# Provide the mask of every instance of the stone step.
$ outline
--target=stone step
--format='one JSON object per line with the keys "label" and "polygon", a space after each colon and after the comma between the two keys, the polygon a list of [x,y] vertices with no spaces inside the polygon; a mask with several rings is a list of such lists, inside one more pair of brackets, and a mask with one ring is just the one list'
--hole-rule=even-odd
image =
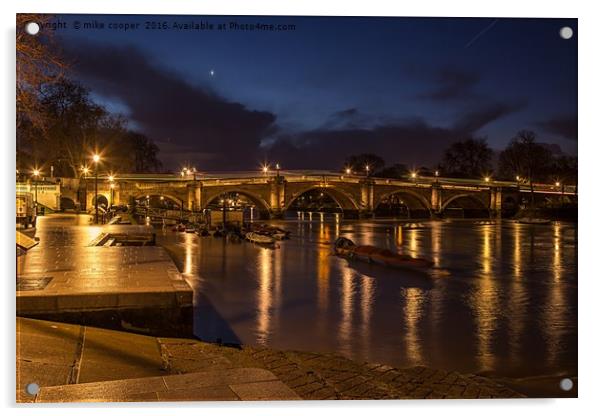
{"label": "stone step", "polygon": [[138,402],[161,401],[221,401],[244,400],[300,400],[299,396],[282,382],[270,371],[258,368],[234,368],[176,375],[117,380],[110,381],[42,387],[34,399],[35,403],[62,402]]}

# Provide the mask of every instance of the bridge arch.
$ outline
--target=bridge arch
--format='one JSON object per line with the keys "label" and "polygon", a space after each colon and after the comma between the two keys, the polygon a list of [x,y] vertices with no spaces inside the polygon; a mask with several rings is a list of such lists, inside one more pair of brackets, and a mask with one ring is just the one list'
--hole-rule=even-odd
{"label": "bridge arch", "polygon": [[471,193],[461,193],[450,197],[441,204],[441,212],[443,213],[447,210],[454,208],[461,210],[464,217],[468,211],[470,217],[486,217],[489,213],[489,205],[484,202],[477,194]]}
{"label": "bridge arch", "polygon": [[77,205],[74,199],[70,197],[66,196],[61,196],[60,201],[60,206],[61,210],[75,210],[77,209]]}
{"label": "bridge arch", "polygon": [[156,197],[168,199],[178,206],[178,208],[182,208],[185,204],[186,201],[174,195],[168,193],[160,192],[149,191],[145,192],[140,192],[131,196],[135,200],[143,200],[148,196],[151,198]]}
{"label": "bridge arch", "polygon": [[401,198],[400,202],[407,207],[407,216],[411,218],[422,217],[430,217],[432,208],[430,201],[423,195],[411,189],[400,189],[381,194],[374,202],[374,210],[377,214],[380,206],[382,210],[382,205],[396,197]]}
{"label": "bridge arch", "polygon": [[284,211],[289,210],[295,201],[304,194],[313,190],[318,190],[331,198],[340,207],[343,212],[359,212],[360,207],[357,201],[350,195],[344,191],[331,186],[322,186],[314,184],[302,188],[291,194],[286,201],[284,207]]}
{"label": "bridge arch", "polygon": [[268,202],[260,195],[250,191],[234,187],[226,189],[222,188],[216,191],[210,192],[204,196],[202,204],[202,209],[206,209],[211,203],[224,194],[228,194],[235,193],[243,196],[255,204],[262,217],[269,218],[270,210],[270,206]]}

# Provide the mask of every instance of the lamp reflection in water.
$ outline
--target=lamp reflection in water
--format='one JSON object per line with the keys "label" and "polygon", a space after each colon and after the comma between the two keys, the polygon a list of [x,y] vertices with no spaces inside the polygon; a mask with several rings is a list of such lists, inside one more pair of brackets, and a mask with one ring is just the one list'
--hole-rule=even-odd
{"label": "lamp reflection in water", "polygon": [[558,328],[566,326],[568,314],[566,312],[567,303],[565,297],[565,293],[563,289],[563,263],[561,245],[562,242],[561,225],[556,221],[553,226],[552,272],[553,280],[548,286],[549,289],[548,302],[545,309],[546,313],[544,317],[545,321],[551,324],[544,326],[547,330],[545,335],[546,339],[548,352],[547,357],[548,365],[552,365],[556,362],[561,345],[561,333]]}
{"label": "lamp reflection in water", "polygon": [[269,339],[271,319],[272,297],[272,290],[271,286],[272,274],[272,252],[266,248],[261,248],[259,253],[258,266],[259,287],[258,294],[257,335],[257,342],[262,345],[266,345]]}
{"label": "lamp reflection in water", "polygon": [[411,288],[401,288],[401,295],[405,301],[405,305],[403,309],[405,331],[404,336],[406,347],[406,356],[413,365],[423,364],[423,356],[421,343],[421,339],[418,333],[419,324],[422,317],[422,310],[424,302],[424,294],[419,288],[411,287]]}
{"label": "lamp reflection in water", "polygon": [[193,271],[193,247],[194,245],[192,239],[195,234],[186,233],[184,234],[185,240],[184,246],[185,248],[184,256],[183,273],[184,275],[188,276],[192,275]]}
{"label": "lamp reflection in water", "polygon": [[317,277],[318,299],[318,307],[320,311],[326,311],[328,307],[329,285],[330,287],[330,258],[331,260],[330,237],[329,226],[322,223],[320,225],[319,241],[317,259]]}
{"label": "lamp reflection in water", "polygon": [[403,245],[403,229],[401,224],[399,224],[395,229],[395,238],[396,244],[399,248],[400,247]]}
{"label": "lamp reflection in water", "polygon": [[509,338],[510,358],[513,363],[520,366],[520,349],[521,345],[520,341],[524,331],[525,326],[524,321],[525,313],[525,309],[528,303],[528,295],[526,291],[523,273],[523,252],[521,246],[521,239],[523,236],[521,224],[515,223],[513,227],[513,253],[512,260],[513,274],[510,287],[510,293],[506,309],[510,319],[508,330],[509,332]]}
{"label": "lamp reflection in water", "polygon": [[341,351],[345,354],[351,354],[351,345],[353,325],[354,298],[356,289],[355,284],[354,271],[348,267],[344,267],[342,270],[341,289],[340,305],[341,313],[341,322],[339,326],[339,343]]}
{"label": "lamp reflection in water", "polygon": [[373,340],[371,336],[371,324],[372,310],[376,289],[376,281],[374,278],[362,275],[361,280],[361,306],[361,334],[362,348],[367,359],[371,361],[370,353]]}
{"label": "lamp reflection in water", "polygon": [[431,225],[431,242],[432,260],[435,267],[440,267],[441,257],[440,259],[441,251],[441,223],[437,222],[433,222]]}
{"label": "lamp reflection in water", "polygon": [[478,357],[482,371],[489,370],[493,368],[495,360],[495,356],[492,351],[492,340],[497,326],[499,297],[497,291],[497,283],[492,273],[492,226],[486,225],[481,227],[481,233],[482,249],[480,258],[481,266],[481,276],[477,277],[478,283],[478,287],[471,298],[475,312],[477,329],[478,345]]}

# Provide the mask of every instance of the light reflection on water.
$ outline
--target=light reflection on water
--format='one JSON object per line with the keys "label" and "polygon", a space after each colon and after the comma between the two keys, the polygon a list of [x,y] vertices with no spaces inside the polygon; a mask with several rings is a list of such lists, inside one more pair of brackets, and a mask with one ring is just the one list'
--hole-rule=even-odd
{"label": "light reflection on water", "polygon": [[[292,239],[280,243],[280,248],[272,250],[245,243],[226,243],[220,239],[166,231],[158,240],[172,252],[194,287],[196,303],[195,331],[202,339],[268,345],[276,348],[338,352],[358,360],[381,362],[399,366],[423,365],[468,372],[489,372],[500,375],[517,376],[559,373],[576,374],[576,295],[577,291],[576,258],[576,225],[560,223],[549,226],[531,226],[507,222],[479,225],[466,221],[424,222],[425,228],[408,229],[395,222],[338,222],[314,215],[314,222],[284,221],[277,224],[293,231]],[[332,243],[339,234],[362,244],[378,245],[402,253],[431,258],[437,267],[429,276],[345,260],[332,255]]]}

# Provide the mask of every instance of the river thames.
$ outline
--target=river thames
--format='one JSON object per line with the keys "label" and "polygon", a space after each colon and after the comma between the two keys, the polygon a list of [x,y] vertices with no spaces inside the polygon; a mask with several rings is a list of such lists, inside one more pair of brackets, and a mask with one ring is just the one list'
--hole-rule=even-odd
{"label": "river thames", "polygon": [[[195,335],[203,340],[268,346],[273,348],[340,353],[355,360],[378,362],[400,367],[420,365],[462,372],[513,378],[568,375],[577,375],[577,224],[556,222],[546,226],[518,224],[510,221],[472,221],[466,220],[424,221],[411,228],[403,222],[389,221],[316,221],[311,222],[291,220],[272,222],[292,232],[291,240],[281,241],[277,249],[263,248],[247,242],[233,243],[217,238],[158,229],[158,243],[166,247],[195,291]],[[339,234],[357,243],[386,247],[394,251],[434,260],[435,267],[428,275],[346,260],[333,255],[333,242]]]}

